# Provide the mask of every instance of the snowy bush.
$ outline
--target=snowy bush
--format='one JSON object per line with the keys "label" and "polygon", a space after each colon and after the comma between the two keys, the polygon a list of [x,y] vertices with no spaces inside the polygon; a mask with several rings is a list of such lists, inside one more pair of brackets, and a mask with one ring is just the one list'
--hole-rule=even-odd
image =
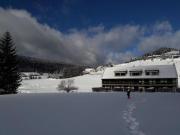
{"label": "snowy bush", "polygon": [[69,79],[67,80],[62,80],[58,86],[58,90],[61,91],[66,91],[68,94],[70,91],[77,90],[78,90],[78,87],[75,87],[74,84],[74,80],[73,79]]}

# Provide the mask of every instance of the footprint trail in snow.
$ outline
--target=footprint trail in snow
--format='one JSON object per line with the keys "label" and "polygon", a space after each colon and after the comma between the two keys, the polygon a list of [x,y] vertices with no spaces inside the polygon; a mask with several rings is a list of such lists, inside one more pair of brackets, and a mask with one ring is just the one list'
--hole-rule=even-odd
{"label": "footprint trail in snow", "polygon": [[128,104],[127,108],[124,112],[123,110],[123,118],[127,124],[127,127],[130,133],[130,134],[135,135],[145,135],[145,133],[139,129],[139,123],[135,117],[134,118],[133,113],[136,108],[135,103],[132,103]]}

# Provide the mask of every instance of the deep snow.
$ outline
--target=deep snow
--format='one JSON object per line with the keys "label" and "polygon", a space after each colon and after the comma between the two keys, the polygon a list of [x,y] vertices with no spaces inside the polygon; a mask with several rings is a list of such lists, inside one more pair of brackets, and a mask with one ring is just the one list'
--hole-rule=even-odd
{"label": "deep snow", "polygon": [[98,93],[54,94],[48,93],[50,94],[24,94],[0,96],[0,106],[1,110],[0,121],[0,135],[180,135],[180,109],[179,105],[180,101],[180,94],[176,93],[132,93],[132,98],[127,100],[126,93]]}

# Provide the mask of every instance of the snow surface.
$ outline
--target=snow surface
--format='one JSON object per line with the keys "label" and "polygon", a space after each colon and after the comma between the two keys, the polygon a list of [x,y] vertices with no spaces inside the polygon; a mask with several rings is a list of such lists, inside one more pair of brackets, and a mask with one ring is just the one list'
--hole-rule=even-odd
{"label": "snow surface", "polygon": [[[33,79],[31,80],[23,80],[21,85],[18,90],[22,93],[56,93],[58,92],[57,87],[61,80],[64,80],[62,79]],[[74,86],[79,87],[78,92],[92,92],[92,88],[95,87],[101,87],[101,79],[102,75],[101,74],[97,74],[91,75],[87,74],[87,75],[80,76],[72,78],[73,80],[74,78]]]}
{"label": "snow surface", "polygon": [[180,101],[180,93],[132,93],[131,99],[127,99],[126,93],[120,93],[87,93],[55,94],[51,93],[47,94],[24,94],[0,96],[0,106],[1,110],[0,121],[0,135],[180,135],[180,109],[179,105]]}

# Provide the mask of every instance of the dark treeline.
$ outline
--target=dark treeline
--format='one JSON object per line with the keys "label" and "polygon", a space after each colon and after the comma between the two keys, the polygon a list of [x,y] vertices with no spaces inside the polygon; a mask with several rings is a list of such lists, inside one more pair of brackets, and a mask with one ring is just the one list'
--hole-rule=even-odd
{"label": "dark treeline", "polygon": [[165,54],[165,53],[173,51],[180,51],[179,49],[173,48],[161,47],[163,48],[160,48],[156,50],[146,53],[144,55],[134,58],[133,57],[130,61],[126,61],[128,62],[126,63],[138,60],[143,60],[148,59],[149,56],[157,55],[161,55],[162,59],[163,57]]}
{"label": "dark treeline", "polygon": [[23,56],[18,56],[19,66],[19,67],[20,72],[30,72],[47,73],[63,73],[63,77],[66,78],[81,75],[83,70],[85,69],[85,66],[74,65],[72,64],[68,64],[61,62],[54,62],[46,60],[31,57]]}
{"label": "dark treeline", "polygon": [[161,55],[171,51],[180,51],[178,49],[172,48],[163,47],[161,48],[160,48],[154,51],[147,53],[146,53],[141,57],[145,57],[155,55]]}

